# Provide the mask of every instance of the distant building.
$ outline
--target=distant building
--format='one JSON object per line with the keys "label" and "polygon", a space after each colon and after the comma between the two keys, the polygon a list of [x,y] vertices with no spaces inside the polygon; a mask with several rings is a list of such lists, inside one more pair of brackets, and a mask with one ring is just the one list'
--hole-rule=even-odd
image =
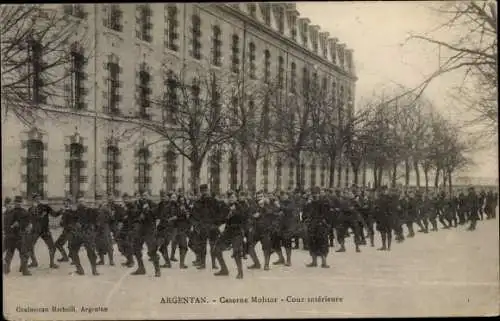
{"label": "distant building", "polygon": [[[169,60],[173,68],[190,63],[195,64],[207,57],[213,57],[215,45],[221,59],[211,59],[214,68],[233,68],[236,72],[249,73],[251,68],[263,69],[263,55],[268,56],[271,74],[285,69],[287,79],[300,78],[300,70],[314,65],[319,77],[326,77],[336,85],[341,105],[354,100],[356,79],[352,51],[305,18],[299,16],[294,4],[282,3],[242,3],[224,4],[167,3],[62,5],[48,4],[74,19],[79,19],[90,38],[90,44],[73,43],[68,49],[73,55],[73,65],[68,68],[72,75],[65,86],[63,96],[42,104],[48,116],[28,128],[11,115],[2,119],[2,195],[39,193],[53,199],[85,192],[92,199],[95,189],[118,195],[144,189],[157,196],[160,190],[190,189],[190,163],[165,143],[150,144],[158,140],[157,136],[146,131],[136,132],[130,140],[123,140],[122,134],[128,127],[120,118],[129,115],[139,115],[145,120],[165,116],[140,99],[144,93],[159,95],[164,90],[167,71],[162,69],[162,61]],[[210,184],[212,189],[221,191],[247,185],[245,158],[240,155],[209,155],[201,173],[201,182]],[[269,156],[258,164],[257,189],[287,189],[295,186],[294,168]],[[328,186],[328,164],[316,157],[308,157],[303,164],[305,186]],[[351,179],[348,172],[342,170],[342,186]],[[82,58],[87,55],[85,50],[93,51],[88,61]],[[292,81],[288,81],[288,91]]]}

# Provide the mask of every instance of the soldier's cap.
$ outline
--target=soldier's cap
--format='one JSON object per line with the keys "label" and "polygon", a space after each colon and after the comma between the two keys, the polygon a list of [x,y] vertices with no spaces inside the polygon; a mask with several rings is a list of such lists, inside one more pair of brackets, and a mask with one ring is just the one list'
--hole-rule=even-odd
{"label": "soldier's cap", "polygon": [[231,197],[234,193],[232,190],[228,190],[226,193],[227,197]]}
{"label": "soldier's cap", "polygon": [[247,195],[248,194],[244,191],[240,191],[239,194],[240,197],[246,197]]}
{"label": "soldier's cap", "polygon": [[206,184],[201,184],[199,188],[200,192],[206,192],[208,189],[208,185]]}
{"label": "soldier's cap", "polygon": [[17,195],[16,197],[15,195],[14,202],[17,203],[22,203],[23,201],[23,200],[22,196]]}
{"label": "soldier's cap", "polygon": [[9,204],[13,201],[12,200],[10,197],[6,197],[4,201],[6,205],[7,204]]}
{"label": "soldier's cap", "polygon": [[122,199],[125,199],[130,198],[130,195],[127,193],[123,193],[122,195]]}
{"label": "soldier's cap", "polygon": [[165,197],[166,195],[165,191],[164,190],[160,190],[159,195],[160,193],[160,197]]}
{"label": "soldier's cap", "polygon": [[38,193],[33,193],[32,196],[33,201],[34,200],[41,197],[40,196]]}
{"label": "soldier's cap", "polygon": [[322,190],[318,187],[316,186],[312,188],[311,192],[314,194],[319,194],[321,191]]}
{"label": "soldier's cap", "polygon": [[95,200],[102,200],[103,199],[103,195],[98,193],[98,194],[95,195]]}

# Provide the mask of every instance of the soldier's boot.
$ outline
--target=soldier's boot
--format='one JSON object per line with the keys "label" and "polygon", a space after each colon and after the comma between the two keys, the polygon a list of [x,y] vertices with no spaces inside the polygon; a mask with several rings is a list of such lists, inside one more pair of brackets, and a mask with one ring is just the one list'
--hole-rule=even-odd
{"label": "soldier's boot", "polygon": [[137,270],[131,273],[131,275],[142,275],[146,274],[146,273],[143,260],[142,257],[136,256],[136,258],[138,266]]}
{"label": "soldier's boot", "polygon": [[50,263],[49,267],[53,269],[56,269],[60,267],[54,262],[55,260],[55,256],[56,250],[55,246],[49,249],[49,257]]}
{"label": "soldier's boot", "polygon": [[221,270],[213,274],[216,276],[225,276],[229,275],[229,272],[226,264],[222,255],[222,253],[217,253],[217,259],[219,262],[221,268],[219,269]]}
{"label": "soldier's boot", "polygon": [[326,256],[321,256],[321,263],[322,261],[321,266],[323,268],[330,268],[330,267],[327,263]]}
{"label": "soldier's boot", "polygon": [[56,260],[59,262],[69,262],[69,258],[64,248],[61,244],[56,243],[56,245],[55,245],[57,249],[61,253],[62,257]]}
{"label": "soldier's boot", "polygon": [[355,246],[355,251],[358,253],[362,252],[361,251],[359,247],[359,244],[356,243]]}
{"label": "soldier's boot", "polygon": [[317,256],[313,255],[312,256],[312,262],[308,264],[306,264],[306,267],[317,267]]}
{"label": "soldier's boot", "polygon": [[[170,261],[175,262],[177,262],[177,259],[175,258],[175,254],[177,247],[178,246],[173,246],[176,244],[172,244],[171,252],[170,257]],[[181,252],[180,250],[179,252]]]}
{"label": "soldier's boot", "polygon": [[205,269],[206,267],[206,253],[201,253],[200,255],[200,259],[199,263],[197,267],[197,269]]}
{"label": "soldier's boot", "polygon": [[187,251],[186,249],[181,249],[179,250],[180,254],[180,260],[179,267],[182,269],[187,269],[188,267],[185,263],[185,259]]}
{"label": "soldier's boot", "polygon": [[14,255],[14,251],[7,250],[6,252],[7,252],[5,256],[4,267],[4,274],[8,274],[10,273],[11,263]]}
{"label": "soldier's boot", "polygon": [[97,270],[97,265],[95,264],[91,264],[92,273],[95,277],[96,276],[100,275]]}
{"label": "soldier's boot", "polygon": [[392,236],[390,233],[387,237],[387,251],[390,251],[391,250]]}
{"label": "soldier's boot", "polygon": [[386,234],[382,232],[381,234],[382,246],[382,247],[377,250],[383,251],[387,249],[386,244]]}
{"label": "soldier's boot", "polygon": [[294,249],[299,249],[300,245],[300,239],[301,238],[297,237],[295,238],[294,239]]}
{"label": "soldier's boot", "polygon": [[271,252],[269,251],[264,251],[264,270],[268,271],[270,268],[269,269],[270,258]]}
{"label": "soldier's boot", "polygon": [[194,266],[198,266],[199,265],[201,261],[200,256],[198,253],[195,253],[196,258],[194,259],[196,260],[192,261],[192,263]]}
{"label": "soldier's boot", "polygon": [[34,268],[38,267],[38,262],[36,257],[33,251],[30,251],[30,258],[31,262],[28,266],[28,268]]}
{"label": "soldier's boot", "polygon": [[171,268],[171,264],[169,255],[168,254],[168,250],[166,249],[165,248],[162,254],[163,257],[165,262],[163,265],[160,266],[163,268]]}
{"label": "soldier's boot", "polygon": [[431,223],[432,227],[432,231],[438,231],[437,222],[438,221],[432,221]]}
{"label": "soldier's boot", "polygon": [[126,262],[122,263],[121,265],[129,268],[133,267],[134,264],[133,257],[132,255],[127,255],[126,258]]}
{"label": "soldier's boot", "polygon": [[407,236],[409,238],[411,238],[415,236],[414,229],[413,230],[413,225],[412,223],[407,225],[409,232]]}
{"label": "soldier's boot", "polygon": [[75,265],[76,269],[76,274],[80,275],[84,275],[84,271],[80,261],[79,256],[78,254],[74,255],[73,256],[73,261]]}
{"label": "soldier's boot", "polygon": [[212,269],[218,269],[218,266],[217,266],[215,254],[211,254],[211,257]]}
{"label": "soldier's boot", "polygon": [[29,272],[27,263],[28,259],[27,257],[21,257],[21,261],[20,272],[21,272],[23,276],[30,276],[32,275],[30,271]]}
{"label": "soldier's boot", "polygon": [[273,265],[283,265],[285,263],[285,259],[283,255],[282,250],[281,248],[280,248],[276,250],[276,252],[278,256],[278,260],[274,262],[273,261]]}
{"label": "soldier's boot", "polygon": [[235,260],[237,268],[237,274],[236,278],[239,279],[243,279],[243,274],[242,261],[242,257],[238,255],[238,256],[235,257]]}
{"label": "soldier's boot", "polygon": [[253,265],[249,266],[248,269],[260,269],[261,267],[260,261],[259,260],[256,254],[255,250],[253,246],[252,245],[249,249],[249,254],[253,262]]}
{"label": "soldier's boot", "polygon": [[292,250],[291,248],[287,248],[285,249],[286,255],[286,261],[285,266],[291,266],[291,258]]}
{"label": "soldier's boot", "polygon": [[336,252],[346,252],[345,246],[343,242],[339,245],[341,246],[340,249],[336,250]]}
{"label": "soldier's boot", "polygon": [[98,265],[103,265],[105,264],[104,259],[104,255],[103,253],[99,253],[99,261],[95,264]]}
{"label": "soldier's boot", "polygon": [[152,261],[153,261],[154,271],[155,269],[155,277],[161,277],[161,272],[160,268],[159,259],[157,255],[156,257],[154,257]]}
{"label": "soldier's boot", "polygon": [[370,240],[370,246],[373,247],[375,246],[374,241],[374,234],[372,231],[369,236]]}

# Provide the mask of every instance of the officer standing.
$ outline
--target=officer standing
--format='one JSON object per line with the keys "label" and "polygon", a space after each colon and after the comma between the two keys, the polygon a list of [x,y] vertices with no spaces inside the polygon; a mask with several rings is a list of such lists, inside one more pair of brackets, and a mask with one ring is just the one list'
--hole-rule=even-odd
{"label": "officer standing", "polygon": [[306,221],[309,239],[308,241],[310,254],[312,259],[312,263],[305,265],[308,267],[317,267],[317,258],[321,257],[321,268],[329,268],[327,261],[327,257],[329,250],[329,242],[328,238],[329,224],[328,225],[330,206],[324,199],[320,199],[319,195],[320,191],[319,187],[314,187],[312,190],[312,199],[308,206],[308,214],[306,217]]}
{"label": "officer standing", "polygon": [[34,194],[32,206],[27,210],[30,214],[33,226],[33,230],[31,235],[30,254],[31,262],[28,267],[38,267],[38,262],[35,253],[35,246],[38,239],[40,238],[44,241],[48,248],[50,261],[50,268],[55,269],[59,267],[54,262],[56,247],[49,228],[49,215],[54,217],[56,215],[53,210],[49,205],[41,203],[41,198],[39,194]]}
{"label": "officer standing", "polygon": [[7,209],[4,220],[4,230],[6,238],[6,245],[5,243],[6,253],[4,267],[4,273],[7,274],[10,272],[10,267],[12,259],[16,249],[18,250],[21,262],[20,271],[24,277],[31,275],[28,269],[28,259],[30,248],[31,238],[30,238],[33,226],[29,212],[22,208],[22,197],[17,195],[14,199],[14,207],[11,209]]}
{"label": "officer standing", "polygon": [[82,246],[84,247],[91,265],[92,274],[96,276],[98,275],[96,263],[97,258],[96,255],[96,247],[97,211],[94,209],[85,206],[83,197],[79,197],[77,201],[76,216],[76,220],[75,227],[73,231],[73,234],[70,239],[70,255],[76,268],[76,273],[79,275],[84,275],[84,271],[79,258],[79,251]]}
{"label": "officer standing", "polygon": [[376,227],[380,234],[381,235],[382,247],[377,250],[386,250],[390,251],[392,240],[392,219],[393,201],[391,197],[388,193],[386,186],[383,186],[378,197],[376,205]]}

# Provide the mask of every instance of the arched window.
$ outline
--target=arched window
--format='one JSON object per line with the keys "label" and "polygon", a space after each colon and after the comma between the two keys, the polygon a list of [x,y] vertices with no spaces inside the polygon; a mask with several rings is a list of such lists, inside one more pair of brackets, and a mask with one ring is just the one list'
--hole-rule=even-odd
{"label": "arched window", "polygon": [[82,162],[83,146],[78,143],[72,143],[70,146],[70,194],[76,197],[80,193],[81,175]]}
{"label": "arched window", "polygon": [[43,166],[43,162],[44,150],[42,141],[33,139],[27,142],[27,159],[26,182],[27,186],[26,190],[28,195],[35,193],[42,195],[44,194],[43,185],[44,179]]}
{"label": "arched window", "polygon": [[117,186],[118,176],[119,164],[118,160],[119,154],[119,149],[115,146],[108,146],[106,156],[106,189],[107,195],[117,195],[118,193]]}
{"label": "arched window", "polygon": [[147,148],[141,148],[138,153],[138,185],[139,191],[148,191],[149,189],[149,162],[148,164],[149,156],[149,152]]}
{"label": "arched window", "polygon": [[221,34],[222,34],[221,30],[219,26],[214,26],[212,32],[213,30],[212,43],[212,64],[216,66],[221,66],[221,49],[222,45]]}

